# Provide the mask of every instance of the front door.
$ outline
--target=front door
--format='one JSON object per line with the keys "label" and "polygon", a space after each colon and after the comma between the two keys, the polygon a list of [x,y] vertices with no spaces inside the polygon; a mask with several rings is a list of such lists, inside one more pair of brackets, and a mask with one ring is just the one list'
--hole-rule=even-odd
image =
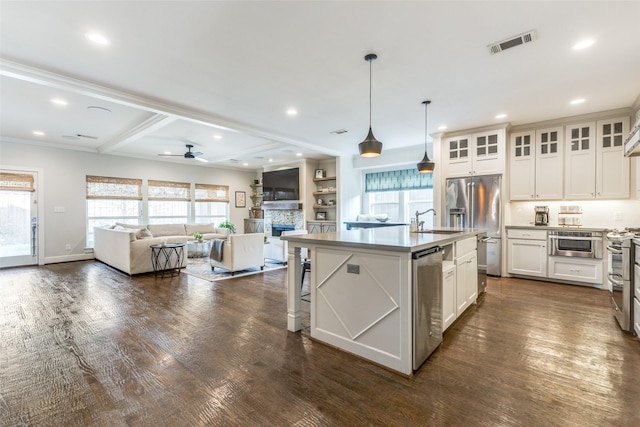
{"label": "front door", "polygon": [[37,193],[36,188],[37,172],[12,171],[2,169],[0,173],[0,268],[38,264],[38,256],[37,227],[38,223],[37,212]]}

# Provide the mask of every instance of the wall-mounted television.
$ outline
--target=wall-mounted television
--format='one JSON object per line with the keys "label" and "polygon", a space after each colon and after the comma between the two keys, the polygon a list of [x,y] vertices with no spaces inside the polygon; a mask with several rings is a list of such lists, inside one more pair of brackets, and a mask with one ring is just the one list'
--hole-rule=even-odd
{"label": "wall-mounted television", "polygon": [[298,201],[300,197],[299,184],[299,168],[294,168],[290,169],[286,169],[264,172],[262,176],[263,184],[263,202],[282,201]]}

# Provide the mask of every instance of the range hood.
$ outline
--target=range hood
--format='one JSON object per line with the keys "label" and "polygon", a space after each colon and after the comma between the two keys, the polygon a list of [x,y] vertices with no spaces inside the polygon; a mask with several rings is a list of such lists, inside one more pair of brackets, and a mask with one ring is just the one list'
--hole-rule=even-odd
{"label": "range hood", "polygon": [[628,138],[625,142],[625,157],[631,157],[640,156],[640,117],[639,117],[634,127],[631,131]]}

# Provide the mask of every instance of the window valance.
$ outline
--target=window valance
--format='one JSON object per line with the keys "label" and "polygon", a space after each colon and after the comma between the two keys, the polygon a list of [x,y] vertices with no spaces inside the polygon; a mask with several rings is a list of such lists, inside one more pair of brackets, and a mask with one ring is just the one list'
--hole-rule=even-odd
{"label": "window valance", "polygon": [[92,176],[86,175],[86,199],[117,199],[142,200],[142,179],[119,178],[111,177]]}
{"label": "window valance", "polygon": [[419,173],[416,168],[391,171],[368,173],[365,176],[365,192],[374,192],[397,191],[420,189],[429,189],[433,188],[433,178],[432,173],[423,174]]}
{"label": "window valance", "polygon": [[33,175],[29,174],[14,173],[6,172],[0,172],[0,190],[21,191],[27,191],[31,192],[35,191]]}
{"label": "window valance", "polygon": [[149,180],[148,183],[148,199],[156,201],[190,201],[190,183],[176,182],[169,181]]}
{"label": "window valance", "polygon": [[196,182],[195,187],[195,202],[229,202],[229,187],[225,185],[197,184]]}

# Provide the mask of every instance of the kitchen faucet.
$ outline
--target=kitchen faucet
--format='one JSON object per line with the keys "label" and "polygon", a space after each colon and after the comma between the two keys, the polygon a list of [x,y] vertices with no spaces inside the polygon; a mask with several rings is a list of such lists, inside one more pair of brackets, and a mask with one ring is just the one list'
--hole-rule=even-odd
{"label": "kitchen faucet", "polygon": [[419,221],[419,216],[427,213],[431,211],[433,212],[434,216],[436,216],[436,212],[435,209],[429,209],[423,212],[416,211],[415,214],[416,223],[419,229],[422,230],[424,223],[424,221]]}

